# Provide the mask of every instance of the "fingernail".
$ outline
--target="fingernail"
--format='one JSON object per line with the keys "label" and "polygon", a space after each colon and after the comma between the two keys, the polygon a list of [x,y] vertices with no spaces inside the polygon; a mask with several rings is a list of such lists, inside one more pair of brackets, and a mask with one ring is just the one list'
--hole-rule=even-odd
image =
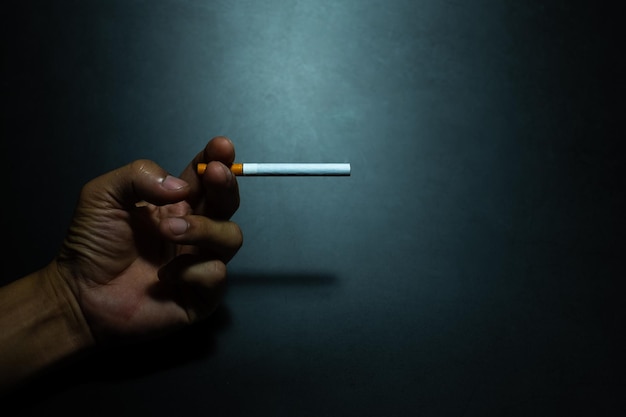
{"label": "fingernail", "polygon": [[179,190],[187,186],[187,182],[179,178],[169,175],[163,180],[162,184],[163,188],[170,190]]}
{"label": "fingernail", "polygon": [[188,229],[189,225],[188,224],[184,219],[180,218],[170,218],[166,221],[168,221],[169,228],[172,233],[176,235],[180,235],[185,233]]}

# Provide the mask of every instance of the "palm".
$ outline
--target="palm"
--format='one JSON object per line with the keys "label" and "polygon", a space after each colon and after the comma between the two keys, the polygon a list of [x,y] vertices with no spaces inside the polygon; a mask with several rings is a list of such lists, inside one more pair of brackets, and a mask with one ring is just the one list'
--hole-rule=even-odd
{"label": "palm", "polygon": [[187,312],[180,305],[175,292],[158,280],[158,270],[171,259],[177,249],[175,245],[166,242],[158,236],[158,224],[161,218],[173,213],[189,212],[189,206],[184,202],[162,207],[150,205],[127,210],[98,202],[91,207],[88,201],[79,206],[64,246],[64,252],[70,256],[79,270],[73,275],[83,278],[78,281],[81,296],[79,301],[85,315],[93,322],[105,327],[107,332],[129,334],[127,333],[149,332],[153,329],[167,327],[188,320]]}

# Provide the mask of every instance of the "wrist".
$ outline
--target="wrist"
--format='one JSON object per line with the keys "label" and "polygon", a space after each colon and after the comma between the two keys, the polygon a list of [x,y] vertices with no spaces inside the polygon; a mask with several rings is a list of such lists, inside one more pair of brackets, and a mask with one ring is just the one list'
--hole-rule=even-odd
{"label": "wrist", "polygon": [[71,358],[94,344],[94,340],[74,295],[60,276],[54,261],[50,265],[0,288],[0,327],[2,331],[0,338],[0,387],[14,385],[32,376],[61,361]]}

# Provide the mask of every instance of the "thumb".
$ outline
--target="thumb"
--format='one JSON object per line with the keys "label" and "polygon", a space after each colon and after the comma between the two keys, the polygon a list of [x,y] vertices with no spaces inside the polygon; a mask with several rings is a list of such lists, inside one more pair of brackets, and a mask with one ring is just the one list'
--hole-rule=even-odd
{"label": "thumb", "polygon": [[186,198],[190,188],[188,183],[179,178],[172,176],[155,162],[145,159],[141,159],[102,175],[90,181],[83,188],[81,196],[82,201],[105,202],[116,208],[129,208],[140,202],[144,201],[157,205],[163,205],[178,202]]}

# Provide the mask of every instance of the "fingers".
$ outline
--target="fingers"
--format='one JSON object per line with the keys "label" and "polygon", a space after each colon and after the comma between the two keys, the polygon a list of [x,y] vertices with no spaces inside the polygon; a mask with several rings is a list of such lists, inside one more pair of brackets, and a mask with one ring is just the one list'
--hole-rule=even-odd
{"label": "fingers", "polygon": [[189,184],[184,180],[172,176],[166,171],[153,161],[142,159],[107,173],[92,180],[83,187],[81,199],[86,202],[97,204],[103,203],[118,208],[128,208],[143,200],[156,205],[163,205],[177,202],[186,198],[190,190]]}
{"label": "fingers", "polygon": [[[217,137],[208,142],[204,150],[197,155],[179,178],[174,177],[154,162],[149,160],[138,160],[94,179],[83,187],[83,200],[96,204],[102,200],[116,207],[128,208],[139,202],[145,201],[160,206],[177,202],[187,199],[196,207],[198,212],[213,218],[227,220],[235,213],[239,206],[239,192],[236,177],[231,173],[229,167],[235,159],[234,145],[227,137]],[[200,162],[208,162],[208,167],[204,174],[199,177],[194,168]]]}
{"label": "fingers", "polygon": [[225,289],[227,272],[225,264],[218,260],[204,260],[197,255],[187,254],[176,257],[159,271],[159,279],[164,282],[176,284],[185,284],[180,286],[182,297],[179,301],[186,310],[190,320],[194,321],[209,316],[215,309],[219,303]]}
{"label": "fingers", "polygon": [[227,137],[219,136],[210,140],[204,150],[204,161],[218,161],[223,163],[226,165],[230,165],[234,162],[235,156],[235,151],[233,143]]}
{"label": "fingers", "polygon": [[238,208],[240,203],[238,185],[236,178],[229,169],[235,158],[235,151],[234,146],[228,138],[224,137],[216,137],[211,140],[204,149],[204,162],[208,162],[207,168],[202,176],[203,183],[206,190],[205,196],[206,200],[206,212],[209,217],[220,219],[229,219],[235,212]]}
{"label": "fingers", "polygon": [[[240,205],[238,184],[235,176],[231,173],[229,168],[235,158],[235,151],[234,146],[228,138],[219,136],[210,140],[203,151],[198,154],[187,167],[181,176],[187,180],[192,186],[192,196],[190,201],[197,211],[215,219],[227,220],[234,214]],[[196,171],[196,165],[201,162],[208,163],[206,171],[200,176]]]}
{"label": "fingers", "polygon": [[167,218],[162,220],[159,226],[162,234],[168,239],[178,244],[185,245],[194,245],[207,255],[216,256],[226,264],[236,254],[241,247],[243,242],[243,235],[240,228],[236,223],[228,221],[217,221],[203,216],[193,215]]}
{"label": "fingers", "polygon": [[213,138],[208,142],[203,150],[197,154],[185,169],[181,175],[181,177],[190,182],[198,178],[196,168],[197,164],[202,162],[206,163],[212,161],[217,161],[229,167],[234,162],[235,156],[235,151],[233,143],[226,137],[222,136],[218,136]]}
{"label": "fingers", "polygon": [[240,204],[238,184],[235,176],[226,165],[216,161],[208,162],[207,168],[201,178],[205,187],[205,196],[206,202],[205,211],[209,217],[227,220],[235,213]]}

